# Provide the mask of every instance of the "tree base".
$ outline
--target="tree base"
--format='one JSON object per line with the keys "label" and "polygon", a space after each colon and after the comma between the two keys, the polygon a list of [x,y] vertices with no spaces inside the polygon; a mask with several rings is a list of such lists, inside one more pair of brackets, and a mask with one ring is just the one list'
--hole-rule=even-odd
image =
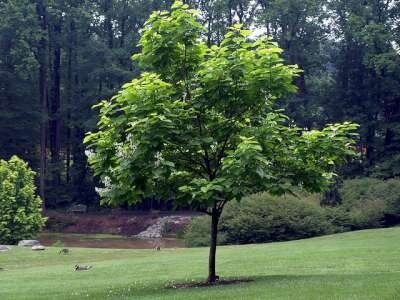
{"label": "tree base", "polygon": [[254,279],[246,278],[218,278],[218,280],[214,282],[204,281],[199,281],[179,282],[172,282],[166,285],[165,288],[170,289],[179,289],[192,288],[205,287],[209,287],[223,285],[228,285],[245,283],[254,281]]}
{"label": "tree base", "polygon": [[209,283],[210,285],[212,284],[216,284],[219,280],[219,276],[217,275],[209,277],[208,276],[207,283]]}

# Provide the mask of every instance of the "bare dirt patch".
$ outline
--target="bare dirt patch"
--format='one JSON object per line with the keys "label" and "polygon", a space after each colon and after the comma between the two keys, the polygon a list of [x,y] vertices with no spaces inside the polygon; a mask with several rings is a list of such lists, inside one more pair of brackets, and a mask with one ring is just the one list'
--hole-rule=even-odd
{"label": "bare dirt patch", "polygon": [[[68,233],[95,234],[95,233],[120,235],[127,236],[133,236],[143,231],[153,224],[155,224],[160,217],[171,215],[185,215],[190,216],[196,214],[190,212],[168,213],[167,214],[158,212],[154,213],[150,212],[138,212],[119,210],[114,210],[97,212],[93,212],[77,214],[49,210],[45,212],[48,218],[46,231]],[[183,223],[174,224],[172,231],[176,232],[183,229],[189,222],[181,222]]]}

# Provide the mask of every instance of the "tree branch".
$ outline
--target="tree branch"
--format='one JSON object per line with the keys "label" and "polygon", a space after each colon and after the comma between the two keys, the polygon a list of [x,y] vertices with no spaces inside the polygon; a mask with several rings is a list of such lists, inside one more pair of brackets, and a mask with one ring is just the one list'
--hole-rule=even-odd
{"label": "tree branch", "polygon": [[216,203],[216,208],[220,216],[225,205],[228,201],[229,200],[222,200],[224,201],[220,201],[218,205]]}
{"label": "tree branch", "polygon": [[[188,168],[193,170],[194,172],[202,177],[207,178],[208,174],[207,172],[207,168],[200,162],[197,161],[193,159],[185,153],[178,147],[176,148],[178,151],[178,152],[183,156],[178,159],[188,162],[194,165],[200,166],[205,172],[205,174],[202,173],[198,170],[192,169],[194,168],[186,165],[184,166]],[[205,175],[207,176],[204,176]]]}

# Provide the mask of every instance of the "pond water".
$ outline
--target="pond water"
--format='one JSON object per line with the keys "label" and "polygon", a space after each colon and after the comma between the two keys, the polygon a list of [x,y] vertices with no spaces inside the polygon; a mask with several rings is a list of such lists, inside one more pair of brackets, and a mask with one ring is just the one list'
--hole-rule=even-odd
{"label": "pond water", "polygon": [[163,248],[179,248],[184,247],[184,240],[173,238],[164,238],[155,240],[153,239],[140,239],[136,238],[105,234],[83,234],[49,233],[43,233],[39,235],[38,241],[39,240],[43,246],[70,247],[99,248],[133,249],[150,249],[154,248],[155,244],[159,244]]}

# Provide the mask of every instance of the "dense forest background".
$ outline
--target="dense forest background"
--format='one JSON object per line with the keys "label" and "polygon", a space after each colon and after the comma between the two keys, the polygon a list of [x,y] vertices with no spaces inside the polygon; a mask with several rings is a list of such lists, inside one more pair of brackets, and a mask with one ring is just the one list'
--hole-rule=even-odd
{"label": "dense forest background", "polygon": [[[138,51],[139,30],[152,11],[169,8],[173,1],[151,0],[0,0],[0,158],[7,159],[14,153],[26,160],[40,175],[37,184],[47,207],[61,207],[73,202],[95,204],[99,200],[94,188],[96,184],[87,166],[85,152],[82,142],[85,133],[93,129],[96,123],[97,112],[91,109],[92,105],[115,94],[123,83],[138,75],[139,69],[129,58]],[[255,30],[255,34],[268,34],[284,49],[284,57],[290,63],[299,65],[304,71],[297,80],[299,91],[294,97],[280,100],[295,122],[307,129],[317,128],[327,123],[350,120],[360,124],[358,147],[360,157],[339,172],[347,177],[362,176],[389,178],[400,176],[400,1],[388,0],[211,0],[185,1],[198,9],[206,30],[204,38],[210,44],[218,44],[228,27],[238,21]]]}

